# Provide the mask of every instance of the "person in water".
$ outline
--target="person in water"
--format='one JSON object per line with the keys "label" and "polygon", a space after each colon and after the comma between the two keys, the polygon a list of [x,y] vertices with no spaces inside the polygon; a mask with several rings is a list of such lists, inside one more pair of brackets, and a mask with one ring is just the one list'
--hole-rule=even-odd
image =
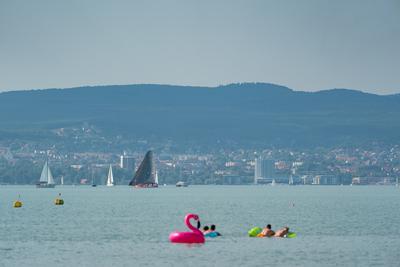
{"label": "person in water", "polygon": [[275,232],[270,228],[272,228],[271,224],[268,224],[262,231],[260,234],[260,236],[267,237],[271,237],[275,235]]}
{"label": "person in water", "polygon": [[220,233],[216,231],[216,226],[215,225],[211,225],[210,227],[210,231],[216,233],[217,236],[221,236],[221,234]]}
{"label": "person in water", "polygon": [[289,227],[282,227],[284,228],[280,229],[277,231],[276,232],[274,236],[277,237],[284,237],[288,234],[289,230]]}
{"label": "person in water", "polygon": [[210,226],[204,226],[203,229],[203,234],[206,234],[212,231],[210,229],[209,227]]}

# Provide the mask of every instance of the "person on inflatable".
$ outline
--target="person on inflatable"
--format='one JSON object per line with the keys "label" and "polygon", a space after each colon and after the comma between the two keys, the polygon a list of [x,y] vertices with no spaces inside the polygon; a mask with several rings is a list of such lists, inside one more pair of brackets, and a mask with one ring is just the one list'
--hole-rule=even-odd
{"label": "person on inflatable", "polygon": [[276,232],[274,236],[275,237],[285,237],[289,232],[289,227],[282,227],[284,228],[280,229],[277,231]]}
{"label": "person on inflatable", "polygon": [[262,231],[259,235],[258,233],[258,237],[271,237],[275,235],[275,232],[270,228],[272,228],[271,224],[268,224]]}

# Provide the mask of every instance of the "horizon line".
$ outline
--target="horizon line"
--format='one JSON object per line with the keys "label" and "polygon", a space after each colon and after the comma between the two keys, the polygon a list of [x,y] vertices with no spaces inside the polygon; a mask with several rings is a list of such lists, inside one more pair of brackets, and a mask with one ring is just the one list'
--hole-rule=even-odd
{"label": "horizon line", "polygon": [[329,91],[338,90],[343,90],[357,92],[365,94],[380,96],[389,96],[400,95],[400,93],[396,93],[380,94],[373,92],[369,92],[358,89],[346,88],[339,88],[335,87],[331,88],[315,90],[316,91],[306,90],[297,90],[282,84],[267,82],[261,82],[257,81],[251,82],[248,81],[244,82],[234,82],[223,84],[216,85],[212,86],[202,85],[175,84],[159,83],[146,83],[108,84],[81,85],[77,86],[67,87],[56,87],[40,88],[20,89],[0,90],[0,95],[6,93],[27,92],[34,91],[57,90],[66,90],[86,88],[104,87],[119,86],[160,86],[183,87],[192,87],[209,88],[209,89],[229,86],[232,85],[260,84],[261,85],[270,85],[282,87],[286,88],[294,92],[315,93],[325,92]]}

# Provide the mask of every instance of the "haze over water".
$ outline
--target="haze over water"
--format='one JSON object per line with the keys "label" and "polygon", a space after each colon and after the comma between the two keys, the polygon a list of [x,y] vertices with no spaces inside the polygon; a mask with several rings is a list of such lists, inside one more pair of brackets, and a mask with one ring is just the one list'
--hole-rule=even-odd
{"label": "haze over water", "polygon": [[[397,266],[400,261],[399,249],[400,189],[392,186],[274,186],[191,186],[187,188],[163,187],[152,190],[136,190],[126,186],[117,186],[113,188],[81,186],[59,186],[54,189],[37,189],[32,186],[0,186],[0,266],[186,266],[237,266],[245,264],[249,266],[273,266],[278,264],[284,266],[369,266],[374,265]],[[168,240],[169,233],[176,230],[187,231],[183,218],[188,211],[199,214],[203,225],[215,223],[223,237],[207,240],[204,245],[194,246],[171,244]],[[247,231],[254,226],[264,226],[270,222],[274,229],[287,225],[299,235],[292,239],[260,239],[247,237]],[[11,208],[19,193],[25,205],[20,209]],[[65,201],[65,206],[55,206],[53,202],[60,191]]]}

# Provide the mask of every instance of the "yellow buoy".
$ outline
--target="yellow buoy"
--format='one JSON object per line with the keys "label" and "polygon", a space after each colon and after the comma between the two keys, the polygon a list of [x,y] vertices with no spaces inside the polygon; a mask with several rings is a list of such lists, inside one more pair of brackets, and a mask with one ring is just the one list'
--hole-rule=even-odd
{"label": "yellow buoy", "polygon": [[18,201],[14,201],[13,206],[14,208],[18,208],[22,207],[22,203],[23,204],[21,201],[17,200]]}
{"label": "yellow buoy", "polygon": [[55,205],[63,205],[64,204],[64,200],[60,198],[61,196],[61,192],[60,194],[59,192],[59,198],[56,198],[55,201]]}
{"label": "yellow buoy", "polygon": [[64,204],[64,200],[59,198],[58,198],[56,199],[55,200],[55,205],[63,205]]}

